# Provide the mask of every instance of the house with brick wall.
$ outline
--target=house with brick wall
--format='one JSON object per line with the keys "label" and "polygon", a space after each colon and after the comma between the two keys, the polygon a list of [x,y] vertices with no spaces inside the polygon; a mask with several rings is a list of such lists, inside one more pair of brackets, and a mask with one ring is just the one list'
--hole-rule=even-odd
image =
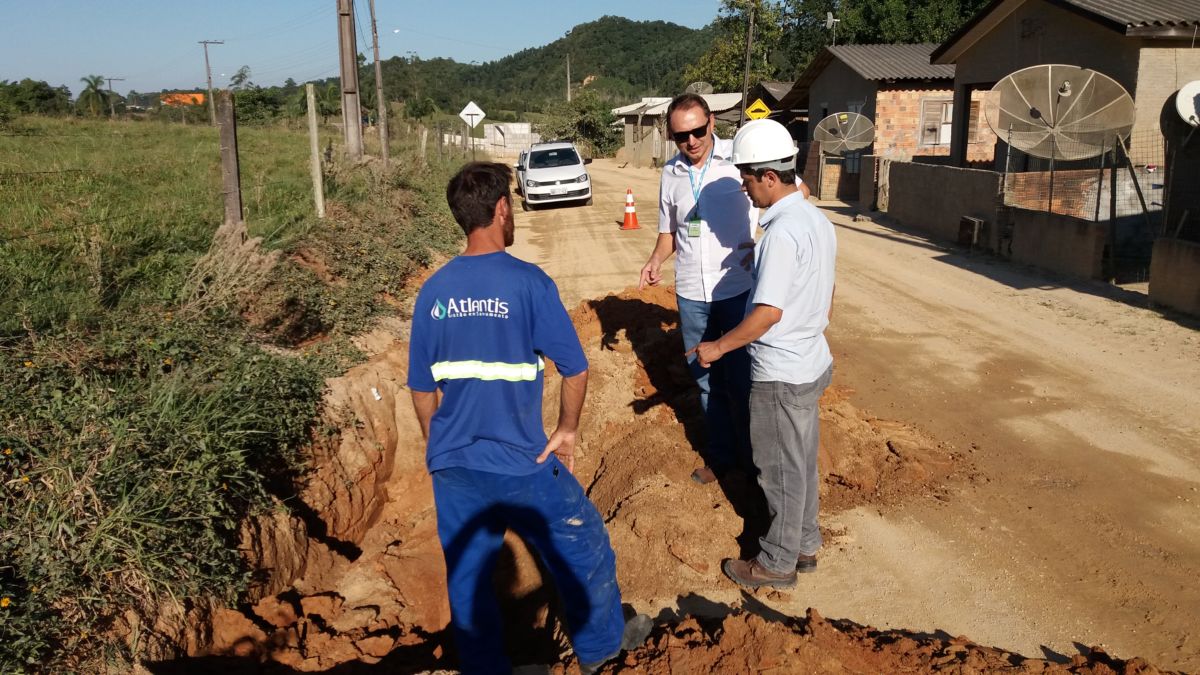
{"label": "house with brick wall", "polygon": [[[791,91],[779,104],[783,107],[808,109],[807,156],[804,162],[805,179],[821,199],[857,199],[861,156],[868,154],[895,160],[949,156],[951,144],[951,127],[954,117],[953,83],[955,71],[953,65],[930,64],[930,56],[937,44],[893,44],[859,45],[852,44],[827,47],[814,58],[797,79]],[[838,112],[855,112],[869,117],[876,126],[874,146],[845,157],[821,155],[818,143],[812,143],[815,126],[823,118]],[[981,95],[967,106],[980,146],[988,149],[985,157],[982,152],[976,159],[990,161],[991,146],[986,143],[987,128],[981,117]]]}
{"label": "house with brick wall", "polygon": [[1026,67],[1043,64],[1068,64],[1096,70],[1118,81],[1134,98],[1136,117],[1130,140],[1134,163],[1149,164],[1151,159],[1139,162],[1139,158],[1161,156],[1160,114],[1169,97],[1187,82],[1200,78],[1200,0],[994,0],[931,54],[931,66],[954,66],[953,96],[954,116],[951,135],[951,163],[956,166],[969,166],[977,153],[977,125],[966,105],[1008,74]]}

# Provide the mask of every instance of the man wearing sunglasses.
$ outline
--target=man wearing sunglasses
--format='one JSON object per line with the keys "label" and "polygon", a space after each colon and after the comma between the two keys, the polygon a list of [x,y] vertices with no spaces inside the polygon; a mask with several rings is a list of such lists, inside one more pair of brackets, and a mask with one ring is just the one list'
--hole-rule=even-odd
{"label": "man wearing sunglasses", "polygon": [[[680,152],[663,166],[659,199],[659,232],[654,250],[640,273],[639,289],[662,282],[661,265],[673,254],[678,254],[675,264],[676,292],[685,349],[717,339],[742,320],[751,283],[748,268],[756,211],[742,191],[740,174],[731,161],[731,142],[714,135],[714,118],[705,99],[693,93],[676,97],[667,109],[668,131]],[[687,362],[698,387],[707,424],[708,444],[702,455],[706,463],[691,474],[696,483],[708,484],[730,469],[748,465],[749,432],[748,428],[749,360],[744,348],[730,353],[712,368],[702,368],[693,355]]]}

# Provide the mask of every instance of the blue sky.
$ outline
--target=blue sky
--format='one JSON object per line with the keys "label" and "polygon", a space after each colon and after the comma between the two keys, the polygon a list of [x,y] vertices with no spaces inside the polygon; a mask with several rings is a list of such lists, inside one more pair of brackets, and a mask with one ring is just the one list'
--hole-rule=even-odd
{"label": "blue sky", "polygon": [[[165,88],[190,88],[204,85],[204,56],[199,40],[226,40],[209,48],[215,86],[222,86],[240,66],[249,64],[255,84],[275,85],[292,76],[297,82],[337,75],[336,0],[321,0],[0,0],[0,81],[29,77],[80,91],[80,77],[92,74],[126,79],[112,84],[115,91],[155,92]],[[560,38],[575,25],[610,14],[637,20],[663,20],[695,28],[708,24],[716,15],[720,0],[609,0],[590,2],[579,0],[504,2],[477,0],[376,0],[381,56],[449,57],[462,62],[495,60],[525,48],[543,45]],[[370,26],[367,0],[356,0],[360,26],[359,50],[370,55]]]}

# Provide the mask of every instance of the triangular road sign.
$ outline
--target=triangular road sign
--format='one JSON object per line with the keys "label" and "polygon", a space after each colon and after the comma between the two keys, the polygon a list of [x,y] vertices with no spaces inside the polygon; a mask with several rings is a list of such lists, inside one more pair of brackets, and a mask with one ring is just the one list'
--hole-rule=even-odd
{"label": "triangular road sign", "polygon": [[765,118],[771,114],[771,109],[759,98],[754,101],[746,110],[746,115],[754,120]]}

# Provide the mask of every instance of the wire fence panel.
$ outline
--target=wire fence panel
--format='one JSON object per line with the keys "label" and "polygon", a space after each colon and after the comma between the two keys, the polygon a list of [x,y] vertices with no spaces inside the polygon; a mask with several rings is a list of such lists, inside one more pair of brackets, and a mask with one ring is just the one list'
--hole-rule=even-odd
{"label": "wire fence panel", "polygon": [[[1166,196],[1165,144],[1162,134],[1156,131],[1141,131],[1126,139],[1114,139],[1109,147],[1099,154],[1080,159],[1065,160],[1058,157],[1034,157],[1002,143],[997,146],[997,159],[1003,174],[1003,201],[1005,206],[1054,214],[1091,222],[1108,223],[1108,240],[1105,257],[1114,276],[1124,281],[1143,281],[1147,279],[1154,239],[1163,233]],[[1067,157],[1080,157],[1096,147],[1090,139],[1076,146],[1065,140],[1052,148],[1051,153]]]}
{"label": "wire fence panel", "polygon": [[[1030,156],[1015,148],[998,147],[998,155],[1005,159],[1004,203],[1009,206],[1070,216],[1092,221],[1100,221],[1139,216],[1155,222],[1160,218],[1163,206],[1164,174],[1164,149],[1162,136],[1156,132],[1140,132],[1125,143],[1117,142],[1114,147],[1096,156],[1084,159],[1068,160]],[[1063,156],[1078,155],[1080,149],[1062,144]]]}

